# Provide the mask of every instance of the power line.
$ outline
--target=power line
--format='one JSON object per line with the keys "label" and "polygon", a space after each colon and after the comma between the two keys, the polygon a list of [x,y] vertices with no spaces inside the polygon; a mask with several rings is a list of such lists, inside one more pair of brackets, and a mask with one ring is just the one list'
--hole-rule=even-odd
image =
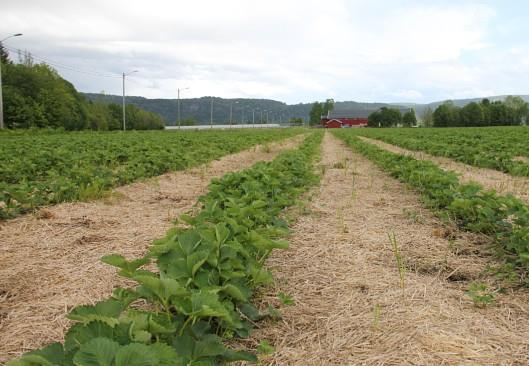
{"label": "power line", "polygon": [[[121,78],[121,75],[113,74],[107,74],[96,71],[85,70],[75,67],[71,66],[55,61],[45,58],[36,55],[32,53],[30,53],[31,58],[40,61],[45,62],[45,63],[55,67],[60,68],[79,73],[86,74],[92,76],[110,78]],[[5,49],[13,52],[20,53],[26,52],[20,49],[14,48],[4,45],[3,45]]]}

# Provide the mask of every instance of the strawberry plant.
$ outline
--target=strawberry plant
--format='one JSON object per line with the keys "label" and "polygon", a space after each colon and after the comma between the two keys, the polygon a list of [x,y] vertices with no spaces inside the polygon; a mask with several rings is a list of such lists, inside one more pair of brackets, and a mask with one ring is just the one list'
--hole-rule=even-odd
{"label": "strawberry plant", "polygon": [[169,171],[180,170],[216,159],[224,155],[236,152],[260,143],[264,143],[292,136],[301,132],[300,129],[262,129],[257,130],[162,132],[130,132],[125,134],[116,132],[66,132],[18,131],[0,135],[0,219],[8,219],[41,206],[65,201],[84,200],[101,197],[105,192],[114,187],[132,182],[138,179],[162,174]]}
{"label": "strawberry plant", "polygon": [[[259,163],[246,170],[229,174],[212,182],[208,194],[200,198],[202,209],[197,215],[181,217],[188,226],[172,228],[164,238],[154,241],[148,252],[143,258],[128,260],[116,253],[103,257],[103,262],[118,267],[120,275],[130,279],[136,283],[136,287],[115,289],[112,297],[93,305],[78,306],[70,312],[69,318],[76,322],[66,334],[64,344],[56,343],[37,351],[30,352],[10,362],[9,366],[52,365],[72,365],[81,366],[104,365],[167,365],[198,366],[217,365],[240,360],[256,362],[256,356],[244,350],[233,350],[226,347],[223,341],[235,337],[248,337],[255,322],[267,316],[274,316],[275,309],[262,313],[250,303],[254,292],[259,286],[270,284],[273,280],[272,274],[264,267],[264,262],[273,249],[288,247],[288,243],[280,239],[288,230],[286,223],[279,218],[281,211],[294,203],[296,197],[317,182],[312,162],[322,137],[322,133],[310,134],[298,149],[282,153],[271,163]],[[146,270],[143,266],[155,262],[157,271]]]}
{"label": "strawberry plant", "polygon": [[505,127],[461,128],[409,129],[364,129],[356,132],[363,136],[377,139],[408,149],[418,151],[424,151],[437,156],[445,156],[470,165],[498,170],[517,176],[529,176],[529,151],[527,147],[529,139],[529,128],[525,126],[513,127]]}
{"label": "strawberry plant", "polygon": [[461,184],[456,174],[442,170],[435,163],[385,151],[373,145],[362,141],[348,131],[336,131],[336,135],[344,140],[350,146],[373,161],[396,178],[408,184],[422,194],[424,201],[439,215],[452,218],[461,229],[488,235],[493,239],[499,252],[507,262],[517,266],[521,272],[526,272],[529,267],[529,206],[511,195],[503,196],[491,191],[487,191],[477,184]]}

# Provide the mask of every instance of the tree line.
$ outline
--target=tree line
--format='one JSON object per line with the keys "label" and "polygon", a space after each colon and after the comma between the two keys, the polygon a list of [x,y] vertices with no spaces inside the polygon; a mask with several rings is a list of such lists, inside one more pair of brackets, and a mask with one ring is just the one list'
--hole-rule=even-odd
{"label": "tree line", "polygon": [[[114,103],[104,103],[100,101],[89,101],[75,89],[73,85],[61,77],[56,70],[44,63],[35,63],[29,53],[20,56],[20,62],[15,63],[10,59],[8,54],[0,43],[0,59],[2,70],[4,113],[4,121],[7,128],[15,129],[20,128],[62,128],[66,130],[115,130],[122,129],[122,106]],[[164,119],[155,113],[149,112],[132,105],[126,105],[127,129],[145,130],[150,129],[163,129],[165,125]]]}
{"label": "tree line", "polygon": [[321,117],[327,115],[328,113],[333,111],[335,103],[333,99],[328,99],[324,102],[319,102],[317,101],[313,103],[309,114],[309,122],[310,126],[315,126],[321,124]]}
{"label": "tree line", "polygon": [[378,110],[369,114],[368,119],[368,127],[394,127],[401,126],[408,127],[415,126],[417,123],[415,112],[413,109],[410,109],[403,114],[400,109],[388,107],[383,107]]}
{"label": "tree line", "polygon": [[492,102],[488,99],[483,99],[480,103],[472,102],[462,107],[457,107],[452,101],[447,101],[437,107],[433,112],[426,110],[422,120],[426,126],[441,127],[469,127],[521,125],[527,123],[529,116],[529,104],[518,96],[507,96],[504,101],[494,101]]}

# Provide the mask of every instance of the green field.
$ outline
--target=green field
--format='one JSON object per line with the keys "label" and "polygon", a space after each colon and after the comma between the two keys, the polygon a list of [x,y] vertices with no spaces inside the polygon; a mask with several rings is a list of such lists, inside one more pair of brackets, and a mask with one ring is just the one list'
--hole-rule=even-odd
{"label": "green field", "polygon": [[511,127],[448,128],[429,128],[405,129],[401,128],[387,129],[362,129],[354,130],[357,134],[371,138],[378,139],[411,150],[423,151],[438,156],[445,156],[464,163],[480,167],[490,168],[519,176],[529,176],[529,127],[525,126]]}
{"label": "green field", "polygon": [[207,162],[227,154],[237,152],[255,145],[285,138],[301,133],[301,129],[269,129],[265,130],[195,131],[185,131],[167,132],[163,131],[143,132],[55,132],[23,131],[0,133],[0,220],[13,217],[41,206],[66,201],[90,199],[99,197],[111,188],[132,182],[138,179],[162,174],[169,171],[180,170]]}
{"label": "green field", "polygon": [[[299,148],[283,152],[273,162],[261,162],[248,169],[228,174],[212,181],[208,194],[200,198],[202,209],[198,214],[181,218],[188,223],[187,228],[172,228],[164,239],[155,240],[145,257],[129,261],[119,254],[111,254],[102,258],[103,262],[118,267],[120,275],[138,283],[134,288],[117,288],[111,297],[95,304],[75,307],[67,316],[76,322],[66,334],[64,344],[54,343],[40,350],[30,352],[9,364],[13,366],[46,365],[202,365],[218,365],[239,360],[257,362],[256,356],[250,352],[227,348],[223,341],[237,337],[246,339],[257,320],[277,317],[277,311],[273,307],[263,312],[251,303],[256,288],[273,283],[272,273],[265,267],[265,260],[274,249],[286,249],[289,243],[279,239],[288,232],[286,222],[278,216],[283,209],[294,204],[301,193],[318,182],[313,165],[323,133],[311,133]],[[150,262],[156,262],[157,270],[153,272],[139,268]],[[141,310],[131,303],[141,299],[144,305]],[[275,136],[270,131],[264,136]]]}

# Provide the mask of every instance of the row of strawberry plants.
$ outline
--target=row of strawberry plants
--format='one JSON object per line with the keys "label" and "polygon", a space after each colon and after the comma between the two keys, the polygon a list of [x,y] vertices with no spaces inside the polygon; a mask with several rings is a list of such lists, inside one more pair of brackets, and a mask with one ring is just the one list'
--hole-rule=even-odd
{"label": "row of strawberry plants", "polygon": [[[211,183],[209,193],[199,199],[203,207],[195,216],[182,216],[186,227],[177,227],[169,231],[165,238],[155,241],[145,257],[130,261],[118,254],[106,255],[102,261],[119,268],[119,274],[136,282],[136,288],[117,288],[111,298],[90,306],[78,306],[69,313],[69,318],[77,322],[67,332],[64,344],[55,343],[40,350],[27,353],[19,359],[9,362],[9,366],[56,365],[97,366],[174,365],[199,366],[216,365],[238,360],[256,361],[256,356],[246,351],[236,351],[226,347],[223,341],[236,337],[247,337],[254,323],[267,315],[251,304],[251,298],[257,288],[272,283],[272,274],[264,268],[264,262],[274,248],[287,248],[288,243],[280,239],[288,230],[286,223],[279,217],[282,209],[293,204],[301,193],[318,182],[312,165],[322,137],[321,133],[310,134],[298,149],[282,153],[271,163],[259,163],[246,170],[229,174]],[[153,261],[158,271],[149,271],[144,267]]]}
{"label": "row of strawberry plants", "polygon": [[526,275],[526,271],[529,265],[529,206],[511,195],[503,196],[484,188],[477,184],[462,184],[455,173],[443,170],[433,163],[428,161],[415,159],[411,157],[386,151],[368,143],[362,141],[347,131],[339,131],[335,134],[345,141],[348,145],[374,162],[393,176],[409,185],[421,193],[427,205],[443,216],[450,219],[463,229],[467,231],[481,233],[492,237],[497,245],[498,251],[506,261],[517,267],[523,280]]}
{"label": "row of strawberry plants", "polygon": [[139,179],[159,175],[169,171],[183,170],[256,145],[293,136],[302,132],[302,129],[259,129],[259,131],[249,129],[224,131],[149,131],[120,133],[116,132],[63,132],[17,131],[0,134],[0,219],[7,219],[32,210],[41,206],[62,202],[98,198],[111,188],[130,183]]}
{"label": "row of strawberry plants", "polygon": [[527,142],[529,141],[529,128],[524,127],[503,127],[469,128],[425,129],[367,129],[357,132],[364,136],[377,139],[405,148],[416,151],[423,151],[436,156],[445,156],[470,165],[498,170],[516,176],[529,176],[529,170]]}

